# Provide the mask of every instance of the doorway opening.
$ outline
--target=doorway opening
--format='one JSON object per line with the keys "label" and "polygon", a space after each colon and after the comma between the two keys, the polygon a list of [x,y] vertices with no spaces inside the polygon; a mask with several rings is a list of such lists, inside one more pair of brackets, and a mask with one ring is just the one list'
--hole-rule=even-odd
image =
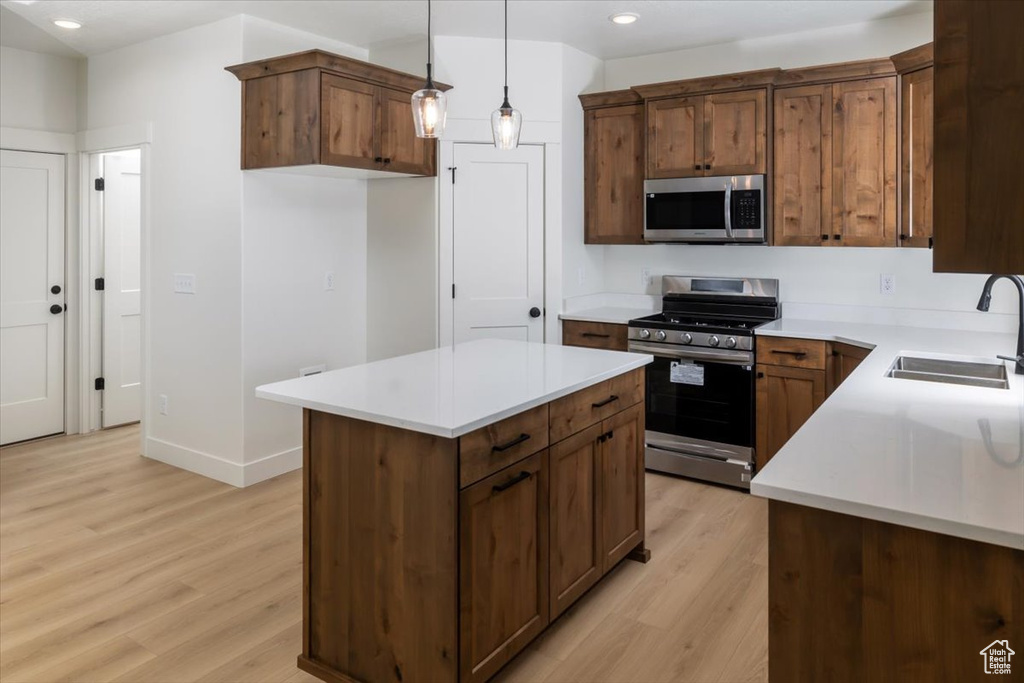
{"label": "doorway opening", "polygon": [[142,304],[142,150],[136,147],[92,154],[89,159],[88,246],[88,292],[89,378],[84,389],[92,397],[88,402],[89,429],[102,429],[141,421],[142,411],[143,344]]}

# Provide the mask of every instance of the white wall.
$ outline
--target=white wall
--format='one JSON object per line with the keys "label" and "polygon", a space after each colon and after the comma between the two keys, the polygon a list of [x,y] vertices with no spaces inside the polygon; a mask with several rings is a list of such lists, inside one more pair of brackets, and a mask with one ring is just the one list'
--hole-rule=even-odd
{"label": "white wall", "polygon": [[73,133],[77,131],[77,108],[79,60],[27,51],[9,47],[0,47],[0,126],[63,133]]}
{"label": "white wall", "polygon": [[[658,295],[661,274],[701,274],[773,277],[781,280],[783,302],[802,304],[833,304],[838,306],[955,311],[971,314],[956,318],[969,324],[992,325],[992,317],[982,319],[973,314],[984,276],[937,274],[931,272],[931,251],[919,249],[881,249],[665,245],[605,246],[604,285],[606,291]],[[606,61],[604,89],[619,89],[633,85],[771,67],[787,68],[888,56],[932,40],[932,13],[890,18],[874,22],[631,58]],[[896,295],[883,297],[879,292],[879,276],[888,272],[896,276]],[[993,312],[1013,313],[1013,297],[997,293],[992,306]],[[567,252],[566,271],[570,275],[583,261]],[[649,268],[655,277],[650,287],[642,287],[641,269]],[[1015,323],[1008,317],[997,324],[1004,329]]]}

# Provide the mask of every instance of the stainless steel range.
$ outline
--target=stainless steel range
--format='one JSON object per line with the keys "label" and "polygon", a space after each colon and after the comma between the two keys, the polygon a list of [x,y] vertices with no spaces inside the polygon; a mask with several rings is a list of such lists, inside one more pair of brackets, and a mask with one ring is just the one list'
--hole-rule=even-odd
{"label": "stainless steel range", "polygon": [[655,362],[646,368],[646,468],[748,489],[754,469],[754,398],[755,328],[780,316],[777,280],[767,279],[678,276],[662,277],[663,313],[629,321],[629,350],[655,355]]}

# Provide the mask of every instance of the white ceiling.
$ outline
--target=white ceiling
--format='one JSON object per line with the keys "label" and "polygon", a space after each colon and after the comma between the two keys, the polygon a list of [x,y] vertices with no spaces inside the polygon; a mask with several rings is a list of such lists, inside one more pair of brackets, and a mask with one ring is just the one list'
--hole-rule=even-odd
{"label": "white ceiling", "polygon": [[[66,50],[91,56],[237,14],[244,13],[365,48],[422,39],[425,34],[426,0],[42,0],[28,4],[4,0],[0,34],[1,44],[47,52]],[[932,10],[931,0],[513,0],[509,4],[509,32],[511,38],[562,42],[603,59],[624,57],[853,23]],[[502,34],[502,4],[500,0],[437,0],[433,1],[435,34],[500,38]],[[607,16],[624,10],[640,14],[639,22],[626,26],[612,25]],[[53,19],[69,18],[83,23],[82,29],[71,31],[53,26]]]}

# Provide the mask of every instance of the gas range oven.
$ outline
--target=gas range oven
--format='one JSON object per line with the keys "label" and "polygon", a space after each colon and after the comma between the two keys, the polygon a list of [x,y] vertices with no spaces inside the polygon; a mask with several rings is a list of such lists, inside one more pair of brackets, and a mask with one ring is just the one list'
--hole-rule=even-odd
{"label": "gas range oven", "polygon": [[779,283],[772,279],[666,276],[662,278],[663,312],[629,321],[628,350],[655,355],[655,361],[646,370],[646,468],[748,489],[754,470],[754,398],[755,328],[780,317]]}

